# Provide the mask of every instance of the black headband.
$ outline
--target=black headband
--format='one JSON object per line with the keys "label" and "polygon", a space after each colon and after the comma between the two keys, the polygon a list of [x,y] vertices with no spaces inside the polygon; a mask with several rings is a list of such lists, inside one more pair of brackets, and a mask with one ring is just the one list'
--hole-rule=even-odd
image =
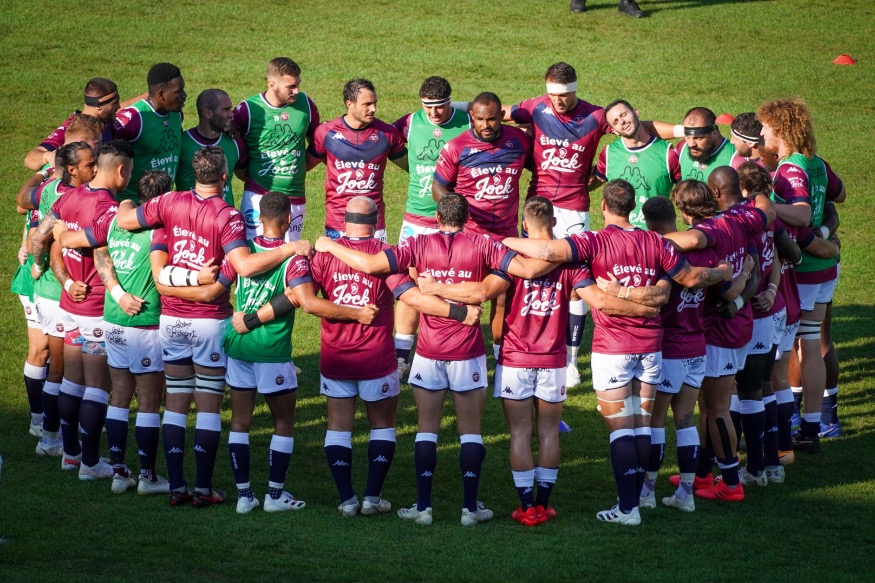
{"label": "black headband", "polygon": [[84,104],[88,106],[95,107],[100,107],[118,100],[119,98],[118,92],[112,92],[111,94],[100,97],[85,95],[84,98]]}
{"label": "black headband", "polygon": [[346,223],[371,225],[376,225],[378,221],[378,211],[376,210],[370,213],[359,213],[346,211],[344,215]]}
{"label": "black headband", "polygon": [[713,132],[717,130],[717,126],[714,124],[704,126],[684,126],[684,135],[686,136],[699,137],[706,136]]}

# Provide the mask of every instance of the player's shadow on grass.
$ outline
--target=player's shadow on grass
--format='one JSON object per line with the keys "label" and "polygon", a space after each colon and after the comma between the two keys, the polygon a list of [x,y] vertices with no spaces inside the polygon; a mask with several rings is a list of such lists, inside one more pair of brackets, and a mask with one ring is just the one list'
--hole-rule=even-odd
{"label": "player's shadow on grass", "polygon": [[[699,7],[714,7],[718,5],[725,4],[764,2],[769,0],[640,0],[639,5],[641,9],[645,12],[645,16],[650,16],[659,12],[666,11],[681,10]],[[603,10],[609,10],[616,11],[618,2],[612,0],[594,3],[590,0],[586,4],[586,11],[589,12]]]}

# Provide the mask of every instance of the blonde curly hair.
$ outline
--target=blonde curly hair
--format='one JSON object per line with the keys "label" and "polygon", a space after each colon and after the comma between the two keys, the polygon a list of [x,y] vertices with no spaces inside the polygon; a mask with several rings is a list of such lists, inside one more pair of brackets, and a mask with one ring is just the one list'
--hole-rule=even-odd
{"label": "blonde curly hair", "polygon": [[756,113],[757,119],[762,123],[768,124],[776,135],[785,141],[792,151],[798,152],[810,159],[816,154],[816,142],[813,130],[810,111],[806,103],[801,98],[783,98],[770,101],[761,105]]}

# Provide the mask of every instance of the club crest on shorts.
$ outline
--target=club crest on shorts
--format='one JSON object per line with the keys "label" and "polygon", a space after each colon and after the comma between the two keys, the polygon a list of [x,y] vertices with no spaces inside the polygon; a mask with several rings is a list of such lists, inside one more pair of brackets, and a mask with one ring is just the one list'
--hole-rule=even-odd
{"label": "club crest on shorts", "polygon": [[59,323],[57,323],[56,326],[56,331],[59,332],[64,332],[64,328],[63,324]]}
{"label": "club crest on shorts", "polygon": [[220,358],[220,357],[219,353],[215,352],[214,352],[210,354],[210,360],[213,362],[218,362]]}
{"label": "club crest on shorts", "polygon": [[480,376],[479,372],[474,372],[472,375],[472,380],[475,382],[479,382],[480,378]]}
{"label": "club crest on shorts", "polygon": [[27,316],[33,315],[32,314],[32,310],[30,306],[29,306],[25,308],[25,312]]}
{"label": "club crest on shorts", "polygon": [[99,338],[103,337],[103,332],[101,328],[94,328],[92,333],[94,337]]}
{"label": "club crest on shorts", "polygon": [[560,389],[560,393],[561,395],[565,395],[566,393],[566,386],[564,385],[562,385]]}
{"label": "club crest on shorts", "polygon": [[388,393],[389,389],[389,387],[388,383],[384,383],[381,388],[381,392],[384,394]]}
{"label": "club crest on shorts", "polygon": [[148,367],[150,366],[152,362],[150,358],[146,357],[143,357],[141,361],[141,365],[144,367]]}
{"label": "club crest on shorts", "polygon": [[283,375],[278,375],[275,379],[275,384],[278,385],[282,385],[285,381],[285,379]]}

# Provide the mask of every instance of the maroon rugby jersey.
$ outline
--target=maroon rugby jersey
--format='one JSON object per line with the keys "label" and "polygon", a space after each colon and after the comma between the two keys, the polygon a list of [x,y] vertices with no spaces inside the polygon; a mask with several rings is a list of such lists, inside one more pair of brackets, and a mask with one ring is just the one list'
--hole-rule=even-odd
{"label": "maroon rugby jersey", "polygon": [[521,124],[531,124],[534,132],[533,161],[533,173],[527,197],[538,195],[546,197],[557,207],[577,211],[589,211],[590,201],[587,183],[600,138],[611,131],[603,108],[579,99],[574,109],[564,114],[555,113],[548,94],[513,105],[510,113],[515,122]]}
{"label": "maroon rugby jersey", "polygon": [[[144,228],[164,225],[167,240],[168,264],[198,271],[209,259],[214,259],[214,264],[221,265],[227,253],[239,247],[246,247],[245,230],[241,214],[223,200],[221,195],[204,199],[192,191],[171,191],[149,200],[137,209],[137,218],[140,226]],[[169,296],[162,296],[162,314],[175,317],[224,319],[232,314],[228,290],[211,302],[192,302]]]}
{"label": "maroon rugby jersey", "polygon": [[503,327],[501,350],[498,359],[498,364],[516,368],[564,368],[566,361],[565,330],[568,322],[570,297],[573,289],[586,287],[595,283],[586,265],[582,263],[568,263],[561,265],[543,276],[529,280],[513,277],[507,296],[506,318]]}
{"label": "maroon rugby jersey", "polygon": [[[708,247],[713,247],[719,259],[728,261],[732,266],[734,278],[741,273],[745,255],[750,252],[753,256],[757,251],[754,240],[766,228],[767,218],[763,212],[743,201],[729,209],[692,227],[704,233],[708,240]],[[723,348],[734,349],[744,347],[751,338],[752,330],[752,310],[750,302],[746,302],[736,315],[729,319],[721,317],[717,312],[716,306],[720,300],[719,294],[732,284],[727,283],[710,288],[706,296],[705,319],[707,344]]]}
{"label": "maroon rugby jersey", "polygon": [[92,189],[88,183],[64,194],[54,204],[51,211],[53,215],[64,222],[70,231],[84,231],[89,243],[93,247],[77,249],[63,249],[64,265],[71,278],[75,281],[82,281],[89,287],[85,301],[75,303],[66,290],[61,293],[60,308],[76,315],[92,317],[103,315],[105,288],[98,274],[94,263],[93,248],[106,245],[110,224],[117,211],[117,203],[112,193],[105,189]]}
{"label": "maroon rugby jersey", "polygon": [[[594,277],[608,278],[608,274],[613,274],[625,287],[643,287],[655,285],[659,279],[676,275],[684,265],[684,258],[675,249],[673,245],[656,233],[635,228],[623,229],[615,225],[607,225],[605,229],[597,232],[580,232],[566,238],[572,250],[572,261],[587,261]],[[627,317],[615,317],[593,310],[593,318],[596,328],[593,338],[592,351],[603,354],[636,354],[660,351],[662,344],[662,328],[659,318]]]}
{"label": "maroon rugby jersey", "polygon": [[[801,314],[800,299],[795,265],[783,260],[781,268],[781,278],[779,284],[779,292],[784,299],[787,310],[787,325],[793,324],[801,320]],[[794,241],[802,248],[810,244],[815,236],[814,232],[807,227],[797,227],[780,223]],[[777,224],[781,219],[776,219]]]}
{"label": "maroon rugby jersey", "polygon": [[[684,359],[702,356],[706,351],[704,324],[704,311],[706,292],[705,288],[686,288],[677,283],[673,283],[668,303],[662,307],[660,315],[663,329],[663,341],[662,354],[664,359]],[[710,248],[695,250],[684,253],[687,262],[696,267],[712,268],[717,266],[719,261],[715,251]]]}
{"label": "maroon rugby jersey", "polygon": [[467,232],[496,235],[501,238],[518,236],[519,182],[522,171],[530,154],[530,139],[521,129],[502,124],[498,137],[490,142],[480,140],[470,129],[448,142],[441,151],[434,175],[435,182],[465,197],[469,204],[469,218],[463,229]]}
{"label": "maroon rugby jersey", "polygon": [[[314,283],[326,299],[338,305],[356,308],[371,304],[376,304],[380,311],[370,326],[355,322],[327,319],[322,320],[320,362],[320,373],[327,378],[339,380],[366,380],[385,377],[397,369],[393,337],[393,308],[394,300],[416,285],[406,272],[383,277],[365,274],[353,269],[329,253],[317,253],[311,262],[311,267]],[[336,241],[341,245],[370,254],[375,254],[389,247],[374,237],[354,238],[342,237]]]}
{"label": "maroon rugby jersey", "polygon": [[[420,274],[430,273],[440,283],[480,282],[492,272],[508,280],[505,271],[516,253],[500,243],[479,235],[459,231],[455,232],[442,232],[409,238],[396,246],[384,250],[393,273],[406,273],[410,267],[416,267]],[[422,314],[420,320],[420,330],[415,353],[432,360],[451,361],[472,359],[486,354],[480,326],[466,326],[454,320]]]}
{"label": "maroon rugby jersey", "polygon": [[380,120],[376,119],[366,127],[359,129],[352,129],[342,116],[318,126],[307,152],[326,162],[326,214],[325,223],[326,229],[343,231],[345,227],[344,212],[348,201],[355,196],[368,196],[378,205],[378,230],[385,228],[385,207],[383,199],[383,179],[388,160],[394,160],[406,156],[403,137],[395,127]]}
{"label": "maroon rugby jersey", "polygon": [[[756,248],[760,264],[760,283],[754,295],[758,295],[766,291],[773,268],[776,255],[774,237],[781,234],[783,227],[776,226],[777,221],[770,226],[766,228],[758,235],[754,237],[753,241]],[[753,319],[760,319],[774,315],[786,306],[780,291],[776,291],[773,305],[769,311],[764,312],[752,309]],[[754,201],[748,198],[745,203],[750,207],[754,208]]]}
{"label": "maroon rugby jersey", "polygon": [[[777,202],[792,204],[799,202],[805,202],[811,204],[809,189],[809,178],[805,171],[794,164],[781,164],[774,174],[774,180],[773,189]],[[831,200],[841,191],[842,181],[832,170],[828,163],[823,159],[827,177],[827,185],[826,200]]]}
{"label": "maroon rugby jersey", "polygon": [[[66,130],[75,115],[81,113],[80,111],[74,111],[63,123],[49,134],[39,145],[49,151],[55,151],[64,145],[66,137]],[[113,140],[113,124],[104,124],[102,136],[102,142],[105,143]]]}

